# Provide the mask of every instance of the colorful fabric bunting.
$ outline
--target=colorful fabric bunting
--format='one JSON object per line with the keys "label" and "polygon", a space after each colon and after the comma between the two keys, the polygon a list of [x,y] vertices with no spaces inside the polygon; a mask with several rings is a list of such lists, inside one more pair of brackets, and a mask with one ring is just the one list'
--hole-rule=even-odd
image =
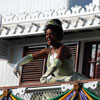
{"label": "colorful fabric bunting", "polygon": [[82,88],[78,89],[78,91],[74,89],[74,88],[63,93],[58,96],[51,99],[49,100],[100,100],[100,97],[98,96],[89,89],[88,89],[84,87],[80,87]]}
{"label": "colorful fabric bunting", "polygon": [[24,100],[12,94],[10,94],[9,97],[5,97],[2,95],[0,95],[0,100]]}

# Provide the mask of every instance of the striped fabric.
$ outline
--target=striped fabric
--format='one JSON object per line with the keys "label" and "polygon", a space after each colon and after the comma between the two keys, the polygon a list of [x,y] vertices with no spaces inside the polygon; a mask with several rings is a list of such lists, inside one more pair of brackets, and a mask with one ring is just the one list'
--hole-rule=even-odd
{"label": "striped fabric", "polygon": [[10,94],[8,98],[3,96],[4,95],[0,95],[0,100],[24,100],[12,94]]}
{"label": "striped fabric", "polygon": [[67,91],[63,93],[58,96],[51,99],[49,100],[100,100],[100,97],[98,96],[90,90],[84,87],[78,92],[73,89]]}

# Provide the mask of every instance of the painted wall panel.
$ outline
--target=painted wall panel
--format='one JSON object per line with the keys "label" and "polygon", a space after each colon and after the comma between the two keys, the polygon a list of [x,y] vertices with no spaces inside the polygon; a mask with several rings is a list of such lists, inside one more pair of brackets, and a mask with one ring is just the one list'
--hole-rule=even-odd
{"label": "painted wall panel", "polygon": [[[1,55],[2,54],[1,56],[0,54],[0,83],[0,87],[7,86],[15,86],[19,85],[19,80],[20,78],[15,76],[13,72],[14,64],[22,57],[23,49],[22,47],[11,48],[11,46],[10,46],[6,44],[7,45],[1,46],[5,43],[1,42],[3,43],[0,43],[0,53]],[[3,54],[3,51],[5,54],[6,50],[8,54],[7,55],[3,55]],[[8,47],[9,46],[9,50],[5,49],[4,48],[4,47]],[[8,55],[9,53],[9,57]]]}
{"label": "painted wall panel", "polygon": [[28,12],[33,12],[46,10],[55,9],[55,10],[60,9],[67,8],[69,3],[69,0],[0,0],[0,14],[4,15],[7,14],[5,15],[9,14],[8,15],[12,13],[16,13],[15,14],[27,12],[30,13]]}
{"label": "painted wall panel", "polygon": [[15,86],[19,84],[19,79],[13,74],[13,70],[11,66],[9,65],[7,60],[2,59],[2,61],[0,58],[0,87],[7,86]]}

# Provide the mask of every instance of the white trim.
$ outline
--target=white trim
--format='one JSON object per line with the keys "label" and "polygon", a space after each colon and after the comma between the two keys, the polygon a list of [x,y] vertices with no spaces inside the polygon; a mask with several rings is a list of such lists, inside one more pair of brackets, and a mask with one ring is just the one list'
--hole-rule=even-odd
{"label": "white trim", "polygon": [[1,32],[0,33],[0,38],[9,37],[29,36],[30,35],[42,35],[44,34],[43,30],[47,21],[54,18],[59,18],[62,22],[62,24],[64,31],[72,31],[79,30],[90,29],[99,28],[100,26],[100,11],[99,6],[90,4],[85,7],[86,9],[85,11],[85,9],[81,7],[76,5],[76,6],[71,8],[71,10],[63,9],[56,10],[54,9],[47,11],[40,11],[29,13],[16,14],[12,14],[7,16],[2,16],[2,23],[3,23]]}

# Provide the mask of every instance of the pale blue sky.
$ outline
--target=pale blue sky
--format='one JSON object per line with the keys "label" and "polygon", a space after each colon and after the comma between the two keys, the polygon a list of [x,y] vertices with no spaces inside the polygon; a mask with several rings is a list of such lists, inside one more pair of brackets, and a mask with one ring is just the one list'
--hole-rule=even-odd
{"label": "pale blue sky", "polygon": [[77,5],[75,4],[80,5],[84,7],[84,6],[90,4],[88,3],[92,3],[92,0],[70,0],[71,4],[68,6],[72,7],[70,6],[74,6]]}

